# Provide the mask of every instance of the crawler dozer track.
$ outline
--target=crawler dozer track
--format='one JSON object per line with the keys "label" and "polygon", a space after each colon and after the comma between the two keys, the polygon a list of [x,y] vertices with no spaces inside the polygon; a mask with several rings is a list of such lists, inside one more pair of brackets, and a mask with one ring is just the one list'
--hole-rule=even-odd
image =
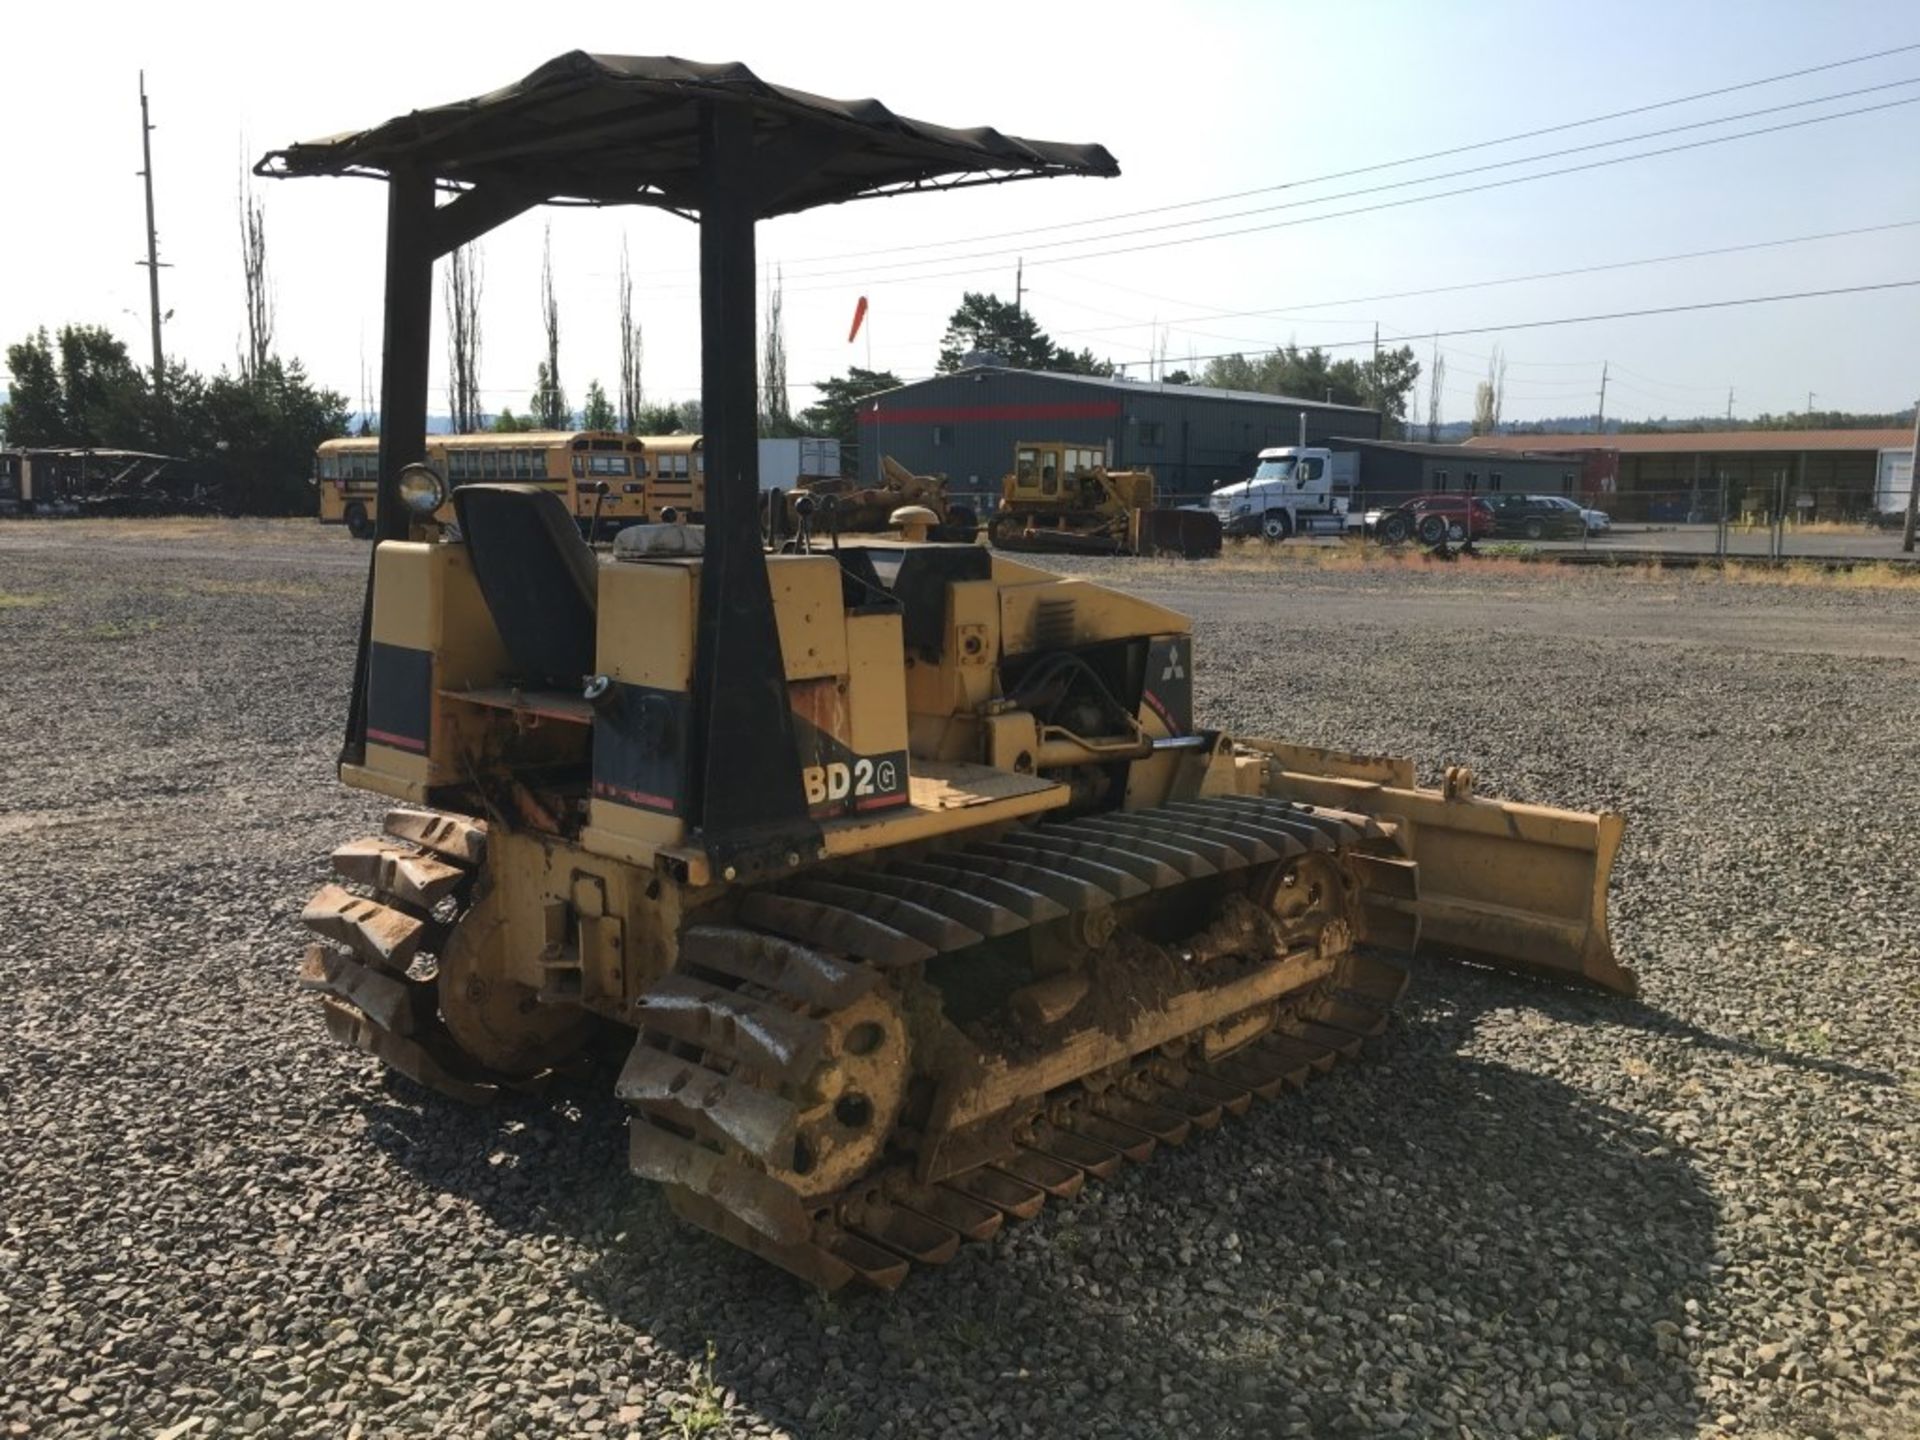
{"label": "crawler dozer track", "polygon": [[[683,937],[680,968],[642,997],[637,1041],[617,1087],[634,1112],[630,1160],[636,1173],[665,1184],[679,1214],[822,1287],[898,1285],[913,1263],[944,1264],[960,1247],[1116,1171],[1325,1073],[1383,1027],[1406,978],[1398,963],[1352,948],[1368,921],[1347,868],[1372,822],[1277,801],[1212,799],[1022,829],[913,861],[792,884],[746,897],[730,923],[693,925]],[[1009,941],[1043,957],[1055,945],[1083,950],[1087,963],[1014,988],[1005,1003],[964,1022],[967,970],[990,971]],[[1198,921],[1183,941],[1165,936]],[[1132,992],[1140,1003],[1102,1003]]]}
{"label": "crawler dozer track", "polygon": [[[616,1087],[631,1112],[630,1159],[635,1174],[662,1183],[682,1216],[822,1287],[899,1285],[914,1263],[936,1264],[1059,1198],[1327,1072],[1382,1030],[1406,979],[1400,964],[1354,942],[1374,931],[1408,940],[1404,917],[1366,905],[1354,867],[1393,865],[1368,817],[1276,800],[1224,797],[1015,828],[878,867],[829,871],[738,895],[718,913],[696,916],[679,935],[678,963],[633,1005],[637,1036]],[[340,847],[332,860],[343,881],[318,891],[301,917],[325,942],[309,946],[300,983],[321,996],[329,1033],[427,1087],[473,1104],[573,1050],[587,1017],[516,994],[464,968],[461,926],[474,924],[487,838],[483,823],[432,811],[395,809],[382,835]],[[538,1054],[525,1051],[527,1014],[539,1015]],[[491,1036],[518,1034],[523,1050],[503,1055]],[[514,1008],[513,1024],[487,1024],[500,1006]]]}

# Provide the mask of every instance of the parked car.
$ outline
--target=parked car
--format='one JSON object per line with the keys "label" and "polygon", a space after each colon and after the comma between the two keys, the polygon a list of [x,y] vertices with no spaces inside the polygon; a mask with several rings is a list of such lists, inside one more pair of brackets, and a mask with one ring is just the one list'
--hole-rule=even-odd
{"label": "parked car", "polygon": [[1495,533],[1504,537],[1517,537],[1534,540],[1557,538],[1578,538],[1587,528],[1580,508],[1573,502],[1557,496],[1496,493],[1485,497],[1495,516]]}
{"label": "parked car", "polygon": [[1436,545],[1443,540],[1456,543],[1493,536],[1496,524],[1494,513],[1484,498],[1453,493],[1414,496],[1397,506],[1378,511],[1370,527],[1383,543],[1400,543],[1416,538],[1423,544]]}
{"label": "parked car", "polygon": [[1576,501],[1563,496],[1537,497],[1546,500],[1566,511],[1577,513],[1587,534],[1601,534],[1611,529],[1611,518],[1607,512],[1582,506]]}

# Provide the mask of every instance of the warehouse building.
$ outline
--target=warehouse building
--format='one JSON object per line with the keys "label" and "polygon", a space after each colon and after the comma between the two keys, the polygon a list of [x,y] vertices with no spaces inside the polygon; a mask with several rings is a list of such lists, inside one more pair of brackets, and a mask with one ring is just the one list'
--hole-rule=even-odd
{"label": "warehouse building", "polygon": [[1705,521],[1717,517],[1723,485],[1729,516],[1769,515],[1777,504],[1802,520],[1862,520],[1874,513],[1876,482],[1885,467],[1886,452],[1911,453],[1911,430],[1758,430],[1565,435],[1541,434],[1482,436],[1469,442],[1478,449],[1552,453],[1581,462],[1584,491],[1618,520],[1665,522]]}
{"label": "warehouse building", "polygon": [[945,474],[956,493],[996,493],[1019,442],[1054,440],[1106,448],[1111,468],[1149,468],[1164,502],[1202,499],[1218,484],[1250,477],[1260,449],[1283,445],[1329,445],[1337,437],[1377,438],[1381,417],[1373,410],[1285,397],[1174,384],[1062,374],[987,365],[971,367],[869,396],[859,409],[859,470],[865,483],[878,483],[883,454],[921,474]]}
{"label": "warehouse building", "polygon": [[1357,453],[1359,460],[1354,500],[1357,509],[1375,503],[1391,503],[1410,495],[1433,492],[1509,493],[1575,496],[1580,490],[1583,462],[1563,456],[1456,445],[1341,438],[1331,441],[1333,451]]}

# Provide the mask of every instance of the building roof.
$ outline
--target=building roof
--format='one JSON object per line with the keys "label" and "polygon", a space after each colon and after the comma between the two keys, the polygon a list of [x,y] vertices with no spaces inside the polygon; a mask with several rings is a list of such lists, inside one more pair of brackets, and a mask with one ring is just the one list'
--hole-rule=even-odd
{"label": "building roof", "polygon": [[1192,385],[1026,369],[1012,366],[972,366],[967,368],[906,383],[894,390],[877,392],[865,400],[882,399],[932,383],[977,375],[1008,375],[1072,383],[1131,395],[1152,394],[1178,399],[1207,399],[1257,403],[1325,411],[1373,415],[1377,412],[1367,407],[1336,404],[1304,398]]}
{"label": "building roof", "polygon": [[1474,447],[1508,452],[1523,451],[1565,452],[1601,449],[1628,454],[1666,453],[1713,454],[1737,452],[1868,451],[1911,448],[1913,431],[1901,429],[1738,430],[1734,431],[1609,434],[1514,434],[1475,437],[1471,442]]}
{"label": "building roof", "polygon": [[778,171],[755,186],[762,217],[883,194],[1067,174],[1115,176],[1119,167],[1105,147],[1024,140],[988,128],[954,129],[900,117],[876,100],[835,100],[765,82],[739,63],[708,64],[669,57],[594,55],[574,50],[549,61],[516,83],[477,97],[396,117],[385,124],[269,152],[255,168],[263,176],[391,175],[397,166],[425,171],[447,189],[492,188],[542,201],[645,204],[691,214],[702,207],[702,115],[709,105],[744,107],[752,117],[755,145],[765,156],[779,155]]}
{"label": "building roof", "polygon": [[1531,458],[1556,459],[1560,457],[1551,453],[1533,457],[1535,447],[1529,447],[1523,452],[1520,447],[1490,447],[1477,445],[1391,441],[1354,437],[1337,437],[1333,443],[1417,455],[1429,458],[1451,460]]}

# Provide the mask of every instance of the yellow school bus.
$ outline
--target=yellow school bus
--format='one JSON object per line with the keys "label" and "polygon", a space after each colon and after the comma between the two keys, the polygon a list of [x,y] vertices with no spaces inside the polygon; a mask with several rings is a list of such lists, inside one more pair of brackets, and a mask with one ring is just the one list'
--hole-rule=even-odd
{"label": "yellow school bus", "polygon": [[[598,500],[602,529],[647,519],[647,480],[641,440],[610,432],[539,431],[428,436],[426,462],[454,489],[473,482],[543,483],[561,497],[583,526],[591,522]],[[314,481],[318,494],[318,517],[322,523],[344,524],[354,536],[364,538],[374,534],[378,484],[378,438],[358,437],[324,441],[316,451]],[[452,518],[451,501],[435,517],[444,522]],[[597,489],[598,482],[606,483],[604,498]]]}
{"label": "yellow school bus", "polygon": [[646,475],[646,520],[657,523],[662,520],[664,511],[671,508],[682,523],[704,523],[705,474],[703,441],[700,435],[676,434],[641,437]]}

